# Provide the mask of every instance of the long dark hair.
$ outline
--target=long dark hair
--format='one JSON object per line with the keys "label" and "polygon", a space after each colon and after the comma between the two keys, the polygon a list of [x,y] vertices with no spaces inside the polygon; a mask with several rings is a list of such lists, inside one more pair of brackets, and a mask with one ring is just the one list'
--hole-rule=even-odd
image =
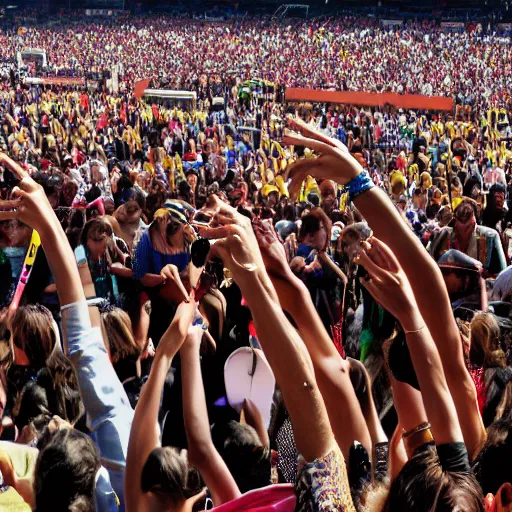
{"label": "long dark hair", "polygon": [[453,472],[444,470],[433,447],[429,447],[416,453],[405,465],[393,481],[382,512],[401,511],[413,510],[417,512],[451,512],[455,509],[467,512],[484,512],[483,497],[482,491],[473,473]]}
{"label": "long dark hair", "polygon": [[36,507],[36,512],[45,512],[51,510],[56,512],[81,511],[79,512],[94,511],[94,492],[96,475],[101,465],[99,454],[94,442],[86,435],[74,429],[64,429],[45,436],[39,443],[40,450],[36,465],[34,486]]}
{"label": "long dark hair", "polygon": [[78,385],[76,374],[70,362],[60,350],[56,350],[47,360],[47,366],[38,371],[35,380],[31,380],[26,383],[16,401],[13,411],[15,425],[20,429],[34,421],[40,415],[52,416],[56,415],[74,425],[84,416],[85,410]]}
{"label": "long dark hair", "polygon": [[198,472],[187,464],[187,462],[180,455],[176,449],[169,447],[160,447],[154,449],[149,455],[143,467],[141,477],[141,488],[144,493],[150,492],[154,493],[164,500],[176,504],[191,497],[199,492],[201,488],[201,480]]}
{"label": "long dark hair", "polygon": [[487,431],[487,438],[480,452],[474,462],[473,469],[485,495],[489,493],[496,494],[503,483],[512,481],[512,466],[504,461],[509,461],[512,456],[512,419],[509,417],[497,421],[490,426]]}
{"label": "long dark hair", "polygon": [[52,316],[49,310],[45,307],[39,304],[30,304],[25,306],[21,306],[16,312],[11,323],[11,329],[13,344],[24,352],[33,367],[39,369],[44,367],[48,358],[54,350],[57,339],[52,326]]}

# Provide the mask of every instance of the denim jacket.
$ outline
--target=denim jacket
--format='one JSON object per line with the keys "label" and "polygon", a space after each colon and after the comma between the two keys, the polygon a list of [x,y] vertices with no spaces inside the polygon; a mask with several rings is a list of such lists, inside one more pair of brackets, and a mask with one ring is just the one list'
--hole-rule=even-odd
{"label": "denim jacket", "polygon": [[120,510],[124,511],[124,475],[130,431],[134,413],[124,389],[116,374],[108,356],[103,340],[101,328],[92,328],[87,303],[83,301],[62,307],[62,320],[67,342],[67,353],[76,371],[81,394],[87,414],[87,424],[98,447],[102,464],[108,471],[112,485],[121,503]]}

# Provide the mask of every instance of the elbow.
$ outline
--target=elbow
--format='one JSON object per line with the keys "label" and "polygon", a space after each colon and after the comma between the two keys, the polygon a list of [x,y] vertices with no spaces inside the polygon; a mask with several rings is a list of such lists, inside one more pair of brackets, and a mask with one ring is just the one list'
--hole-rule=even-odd
{"label": "elbow", "polygon": [[348,361],[343,359],[337,354],[325,357],[321,364],[321,371],[315,368],[317,374],[316,376],[318,380],[322,379],[337,380],[341,378],[349,378],[350,369],[350,365]]}
{"label": "elbow", "polygon": [[459,395],[465,396],[472,400],[476,398],[476,388],[470,375],[465,366],[459,365],[448,368],[448,370],[444,365],[444,373],[452,395]]}
{"label": "elbow", "polygon": [[320,389],[330,389],[334,388],[339,391],[346,390],[348,386],[352,386],[350,378],[350,364],[339,356],[330,356],[323,361],[320,367],[315,368],[315,375]]}
{"label": "elbow", "polygon": [[188,449],[188,462],[194,467],[199,470],[204,467],[207,463],[212,453],[215,449],[213,443],[195,442],[190,442]]}

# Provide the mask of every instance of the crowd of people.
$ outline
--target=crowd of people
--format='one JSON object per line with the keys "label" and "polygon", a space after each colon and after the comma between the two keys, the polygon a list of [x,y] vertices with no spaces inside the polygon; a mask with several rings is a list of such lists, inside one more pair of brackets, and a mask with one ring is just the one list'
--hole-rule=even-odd
{"label": "crowd of people", "polygon": [[[449,35],[429,21],[382,29],[377,20],[340,19],[290,24],[247,19],[213,24],[159,17],[123,17],[123,23],[65,23],[52,27],[29,26],[0,35],[2,58],[9,63],[21,43],[47,51],[50,75],[101,73],[120,65],[119,91],[102,79],[94,90],[79,85],[28,85],[9,72],[0,82],[0,462],[2,511],[249,511],[510,511],[512,479],[507,463],[512,439],[512,162],[509,116],[510,46],[484,26]],[[457,99],[454,112],[431,112],[285,101],[283,89],[291,86],[446,95]],[[136,80],[150,77],[155,86],[197,92],[197,102],[151,100],[133,89]]]}
{"label": "crowd of people", "polygon": [[31,25],[4,29],[0,34],[2,60],[11,60],[23,48],[41,49],[47,53],[48,67],[54,73],[75,75],[110,72],[115,64],[121,66],[121,76],[130,86],[136,80],[150,77],[171,89],[199,88],[205,76],[218,76],[222,82],[258,78],[291,87],[299,87],[359,91],[385,91],[457,97],[461,102],[481,106],[508,106],[510,102],[511,61],[510,38],[493,27],[476,23],[468,24],[465,30],[448,31],[432,21],[405,22],[401,25],[382,26],[379,19],[349,17],[296,21],[245,18],[213,23],[151,15],[137,17],[123,16],[119,19],[88,22],[80,18],[47,26]]}

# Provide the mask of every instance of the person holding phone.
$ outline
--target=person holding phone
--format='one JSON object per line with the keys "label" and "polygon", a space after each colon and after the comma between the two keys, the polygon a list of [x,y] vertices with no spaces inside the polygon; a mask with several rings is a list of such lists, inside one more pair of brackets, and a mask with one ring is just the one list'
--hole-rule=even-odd
{"label": "person holding phone", "polygon": [[167,327],[177,304],[188,297],[185,287],[180,276],[187,268],[190,258],[190,244],[193,238],[193,231],[184,215],[175,207],[157,209],[152,223],[142,234],[134,249],[134,278],[140,282],[151,301],[152,307],[150,321],[150,335],[156,347],[161,336]]}

